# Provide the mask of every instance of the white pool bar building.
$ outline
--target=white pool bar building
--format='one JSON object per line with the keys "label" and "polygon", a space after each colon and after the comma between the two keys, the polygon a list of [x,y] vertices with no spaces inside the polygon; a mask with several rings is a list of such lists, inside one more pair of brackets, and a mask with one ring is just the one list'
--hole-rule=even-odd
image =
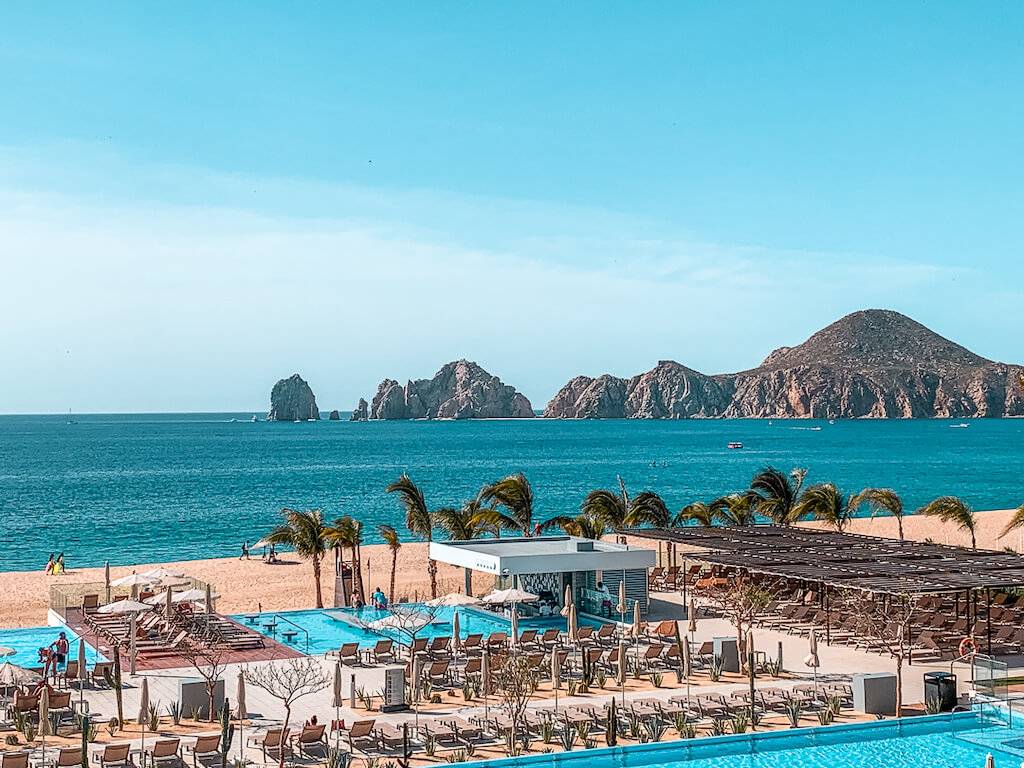
{"label": "white pool bar building", "polygon": [[515,586],[539,596],[542,602],[561,608],[566,587],[571,585],[578,610],[593,616],[608,615],[604,594],[597,589],[601,583],[612,597],[612,618],[617,618],[613,608],[618,604],[619,584],[625,581],[628,615],[632,617],[634,601],[639,603],[642,617],[646,618],[649,606],[648,585],[648,569],[655,565],[656,555],[654,550],[627,544],[562,535],[551,536],[491,539],[463,541],[430,542],[430,558],[455,566],[494,575],[496,589]]}

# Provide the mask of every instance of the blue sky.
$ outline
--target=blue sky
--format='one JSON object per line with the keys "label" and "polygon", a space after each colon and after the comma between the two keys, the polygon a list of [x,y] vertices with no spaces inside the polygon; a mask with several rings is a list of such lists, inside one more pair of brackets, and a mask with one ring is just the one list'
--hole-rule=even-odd
{"label": "blue sky", "polygon": [[560,385],[576,373],[630,375],[669,357],[710,373],[751,368],[775,346],[795,343],[848,311],[875,305],[898,309],[988,357],[1021,362],[1023,104],[1024,58],[1021,4],[903,3],[517,3],[249,4],[5,4],[0,10],[0,264],[6,274],[0,350],[9,372],[0,383],[0,412],[259,410],[275,379],[298,370],[311,381],[323,408],[349,408],[383,378],[427,377],[450,358],[470,357],[516,386],[540,409]]}

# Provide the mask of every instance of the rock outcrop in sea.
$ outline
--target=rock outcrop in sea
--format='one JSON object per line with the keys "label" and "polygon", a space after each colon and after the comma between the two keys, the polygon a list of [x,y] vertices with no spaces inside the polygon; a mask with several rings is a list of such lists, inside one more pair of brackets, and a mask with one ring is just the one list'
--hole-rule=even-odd
{"label": "rock outcrop in sea", "polygon": [[550,418],[930,418],[962,418],[1024,415],[1023,367],[988,360],[939,335],[906,316],[890,310],[864,310],[847,316],[818,332],[798,346],[777,348],[757,368],[734,374],[707,375],[671,361],[661,361],[653,370],[627,379],[606,375],[595,378],[580,376],[569,381],[548,404],[543,415]]}
{"label": "rock outcrop in sea", "polygon": [[340,420],[340,412],[336,409],[331,411],[327,420],[336,421]]}
{"label": "rock outcrop in sea", "polygon": [[412,419],[527,418],[534,416],[530,402],[526,397],[490,374],[474,362],[460,360],[445,364],[431,379],[408,381],[404,387],[394,380],[386,379],[380,384],[372,401],[369,418],[385,420]]}
{"label": "rock outcrop in sea", "polygon": [[369,412],[368,410],[369,406],[366,400],[360,397],[357,406],[353,411],[350,418],[350,421],[355,421],[364,422],[368,420],[369,416]]}
{"label": "rock outcrop in sea", "polygon": [[273,421],[319,420],[320,416],[316,403],[315,396],[308,383],[296,373],[288,378],[279,380],[272,388],[270,410],[266,419]]}

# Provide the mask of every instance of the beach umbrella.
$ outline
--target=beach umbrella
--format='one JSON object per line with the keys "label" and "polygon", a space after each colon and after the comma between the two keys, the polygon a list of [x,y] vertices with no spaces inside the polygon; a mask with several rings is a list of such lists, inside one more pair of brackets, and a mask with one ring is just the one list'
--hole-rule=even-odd
{"label": "beach umbrella", "polygon": [[697,631],[696,616],[696,611],[694,603],[691,597],[688,603],[688,610],[689,622],[687,631],[692,634]]}
{"label": "beach umbrella", "polygon": [[344,705],[342,675],[342,669],[340,660],[336,660],[333,672],[332,691],[332,700],[331,705],[335,710],[335,722],[333,725],[336,737],[336,746],[340,741],[340,708]]}
{"label": "beach umbrella", "polygon": [[558,696],[561,680],[561,669],[558,646],[551,650],[551,674],[552,688],[554,696],[554,706],[556,713],[558,706]]}
{"label": "beach umbrella", "polygon": [[129,586],[134,587],[150,585],[158,582],[160,580],[141,574],[133,573],[120,578],[111,582],[111,586]]}
{"label": "beach umbrella", "polygon": [[631,634],[636,639],[640,638],[642,625],[641,616],[641,609],[639,600],[634,602],[633,621],[631,628]]}
{"label": "beach umbrella", "polygon": [[9,647],[4,646],[0,646],[0,658],[12,656],[18,652],[14,649]]}
{"label": "beach umbrella", "polygon": [[482,601],[478,598],[466,595],[462,593],[455,592],[427,601],[423,604],[433,607],[455,607],[469,605],[477,605]]}
{"label": "beach umbrella", "polygon": [[622,620],[622,616],[627,612],[625,581],[621,581],[619,584],[618,599],[618,603],[615,610],[620,614],[620,624]]}
{"label": "beach umbrella", "polygon": [[461,625],[460,616],[458,611],[454,611],[452,623],[452,640],[455,651],[459,649],[461,645]]}
{"label": "beach umbrella", "polygon": [[526,591],[519,588],[512,588],[503,590],[497,590],[486,596],[481,601],[488,604],[503,604],[527,602],[533,602],[539,599],[538,595]]}
{"label": "beach umbrella", "polygon": [[626,644],[624,640],[620,640],[618,647],[617,681],[624,691],[626,680]]}
{"label": "beach umbrella", "polygon": [[570,609],[567,629],[570,641],[577,644],[578,638],[578,621],[577,610],[575,604],[571,604]]}
{"label": "beach umbrella", "polygon": [[165,615],[169,620],[174,616],[173,596],[172,589],[169,585],[164,593]]}
{"label": "beach umbrella", "polygon": [[213,597],[211,587],[208,582],[205,587],[204,602],[205,600],[205,611],[208,615],[213,613]]}
{"label": "beach umbrella", "polygon": [[[243,722],[247,715],[246,689],[243,671],[239,670],[237,677],[236,692],[236,713],[239,724],[239,759],[241,764],[244,759],[243,750],[244,740],[242,734]],[[339,680],[339,689],[340,687],[340,678]]]}
{"label": "beach umbrella", "polygon": [[109,561],[105,563],[104,573],[105,575],[105,603],[109,603],[111,598],[111,589],[110,566]]}
{"label": "beach umbrella", "polygon": [[[148,678],[143,677],[140,694],[139,713],[138,711],[137,722],[140,726],[141,734],[141,749],[144,756],[145,750],[144,746],[146,726],[148,721],[149,699],[149,693]],[[213,717],[213,713],[211,713],[211,720]]]}
{"label": "beach umbrella", "polygon": [[573,595],[571,585],[567,585],[565,591],[563,606],[560,613],[563,618],[568,618],[569,616],[570,607],[573,602]]}
{"label": "beach umbrella", "polygon": [[[172,599],[173,603],[190,602],[198,602],[206,600],[208,595],[207,591],[194,588],[174,593]],[[210,594],[209,597],[216,599],[221,596],[218,594]]]}
{"label": "beach umbrella", "polygon": [[32,685],[40,681],[42,677],[40,674],[30,669],[6,661],[0,664],[0,687],[20,687]]}
{"label": "beach umbrella", "polygon": [[813,669],[815,698],[817,690],[816,685],[817,668],[821,665],[817,650],[817,640],[816,631],[812,629],[809,636],[809,653],[804,659],[804,665]]}
{"label": "beach umbrella", "polygon": [[179,571],[160,566],[145,572],[142,575],[158,581],[162,581],[166,579],[179,579],[184,578],[184,573]]}
{"label": "beach umbrella", "polygon": [[135,614],[152,610],[154,607],[146,603],[133,600],[121,600],[107,604],[98,608],[96,613],[109,614]]}
{"label": "beach umbrella", "polygon": [[481,681],[486,703],[486,698],[489,694],[490,690],[490,664],[489,653],[485,647],[482,657],[481,674]]}
{"label": "beach umbrella", "polygon": [[519,631],[518,613],[516,609],[516,604],[513,603],[511,613],[511,626],[510,630],[511,634],[511,643],[513,647],[518,646]]}

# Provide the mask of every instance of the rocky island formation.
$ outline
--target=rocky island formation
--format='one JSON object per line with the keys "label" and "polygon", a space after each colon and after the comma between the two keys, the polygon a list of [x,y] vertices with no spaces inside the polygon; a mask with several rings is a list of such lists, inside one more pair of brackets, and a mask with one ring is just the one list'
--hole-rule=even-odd
{"label": "rocky island formation", "polygon": [[351,421],[366,422],[369,418],[369,405],[364,398],[360,397],[356,408],[352,412],[350,419]]}
{"label": "rocky island formation", "polygon": [[320,416],[316,403],[315,397],[308,383],[296,373],[288,378],[279,380],[272,389],[270,410],[266,419],[272,421],[294,421],[319,420]]}
{"label": "rocky island formation", "polygon": [[386,379],[380,384],[370,406],[369,418],[387,420],[414,419],[527,418],[534,416],[530,402],[526,397],[490,374],[474,362],[460,360],[445,364],[432,378],[408,381],[404,387],[394,380]]}
{"label": "rocky island formation", "polygon": [[851,314],[823,329],[798,346],[777,348],[756,368],[734,374],[707,375],[672,361],[662,361],[652,370],[627,379],[606,375],[595,378],[579,376],[567,383],[548,404],[543,415],[549,418],[883,418],[958,418],[1014,416],[1024,415],[1023,367],[988,360],[943,337],[896,311],[866,310]]}

